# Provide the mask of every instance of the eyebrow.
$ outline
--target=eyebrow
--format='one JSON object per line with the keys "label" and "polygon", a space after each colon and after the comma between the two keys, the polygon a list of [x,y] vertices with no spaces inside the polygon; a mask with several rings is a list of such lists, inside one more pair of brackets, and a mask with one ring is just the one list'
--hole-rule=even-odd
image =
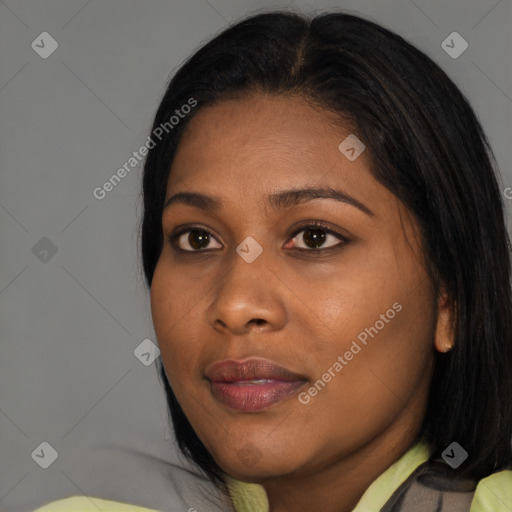
{"label": "eyebrow", "polygon": [[[271,208],[275,210],[289,208],[316,199],[331,199],[351,205],[357,208],[369,216],[375,216],[372,210],[359,201],[343,191],[328,187],[314,187],[312,188],[305,188],[285,190],[268,195],[266,199],[266,204]],[[218,197],[209,196],[201,193],[191,192],[181,192],[172,196],[165,202],[163,210],[174,204],[183,204],[195,207],[204,210],[217,211],[221,209],[222,203]]]}

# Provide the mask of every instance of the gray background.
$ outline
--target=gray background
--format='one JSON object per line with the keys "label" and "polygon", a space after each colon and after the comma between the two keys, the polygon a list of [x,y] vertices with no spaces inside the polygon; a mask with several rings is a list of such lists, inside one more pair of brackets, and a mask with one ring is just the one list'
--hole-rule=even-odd
{"label": "gray background", "polygon": [[[146,337],[154,341],[148,296],[140,276],[137,226],[141,212],[139,196],[141,164],[100,201],[91,193],[117,171],[144,142],[157,106],[172,71],[201,44],[227,24],[247,14],[274,6],[307,12],[339,7],[372,19],[404,36],[443,67],[471,101],[489,136],[503,174],[502,189],[512,185],[510,149],[512,130],[512,0],[296,1],[160,0],[0,0],[0,221],[1,243],[0,288],[0,510],[8,512],[30,510],[51,500],[72,495],[93,495],[165,510],[210,510],[198,485],[202,483],[178,454],[172,440],[163,392],[156,374],[156,362],[146,367],[133,352]],[[462,55],[454,60],[442,49],[441,42],[455,30],[470,44]],[[56,51],[44,60],[32,49],[31,43],[45,30],[59,43]],[[45,441],[58,452],[58,458],[45,470],[30,455]],[[44,255],[41,251],[49,246],[48,238],[58,251]]]}

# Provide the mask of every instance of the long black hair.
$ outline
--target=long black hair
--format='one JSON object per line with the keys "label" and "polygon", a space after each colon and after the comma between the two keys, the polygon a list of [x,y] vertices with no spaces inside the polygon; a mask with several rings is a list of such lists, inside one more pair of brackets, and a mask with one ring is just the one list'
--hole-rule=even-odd
{"label": "long black hair", "polygon": [[[171,163],[185,126],[203,106],[255,92],[278,95],[298,95],[349,122],[369,152],[372,176],[390,190],[413,214],[420,227],[428,270],[437,292],[443,282],[456,305],[455,347],[445,355],[434,350],[435,366],[421,436],[428,442],[434,458],[455,440],[470,454],[456,472],[478,479],[512,465],[512,310],[510,276],[510,243],[504,221],[504,208],[495,172],[496,162],[482,127],[464,95],[437,64],[398,35],[370,21],[345,13],[326,13],[310,19],[291,12],[271,12],[248,17],[223,31],[191,56],[173,76],[156,114],[152,131],[161,138],[147,155],[143,177],[143,213],[141,232],[143,271],[149,289],[163,245],[161,217]],[[182,451],[221,487],[225,475],[197,436],[178,403],[160,361],[160,368],[177,441]],[[168,123],[172,115],[192,100],[198,103],[176,125]]]}

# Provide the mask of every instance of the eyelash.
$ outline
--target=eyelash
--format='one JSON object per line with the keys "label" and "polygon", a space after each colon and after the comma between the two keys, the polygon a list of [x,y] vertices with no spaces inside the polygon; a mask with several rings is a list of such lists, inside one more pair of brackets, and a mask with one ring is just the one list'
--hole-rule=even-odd
{"label": "eyelash", "polygon": [[[320,229],[326,233],[334,236],[340,240],[338,244],[324,248],[315,248],[306,249],[301,247],[293,249],[303,252],[312,253],[326,252],[340,249],[350,241],[340,233],[326,225],[322,221],[314,220],[298,227],[291,235],[288,240],[295,238],[300,233],[309,228]],[[208,229],[200,226],[189,225],[178,228],[175,232],[168,236],[168,240],[175,250],[182,252],[180,253],[194,254],[203,253],[211,250],[209,249],[191,250],[182,249],[176,244],[179,237],[188,232],[194,231],[205,232],[219,243],[218,241]],[[210,249],[212,250],[219,250],[217,249]]]}

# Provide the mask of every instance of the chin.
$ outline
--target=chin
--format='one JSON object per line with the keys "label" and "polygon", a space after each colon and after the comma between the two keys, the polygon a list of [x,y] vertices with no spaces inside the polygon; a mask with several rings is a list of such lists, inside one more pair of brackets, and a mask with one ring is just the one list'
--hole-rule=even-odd
{"label": "chin", "polygon": [[[280,449],[274,446],[263,443],[256,443],[247,439],[241,443],[230,443],[231,448],[229,452],[225,451],[225,443],[222,450],[216,452],[217,456],[215,458],[218,465],[230,476],[236,479],[254,483],[258,483],[267,479],[289,474],[294,472],[303,466],[307,454],[302,450],[297,450],[290,447],[285,447],[281,445]],[[302,460],[297,460],[299,455]]]}

